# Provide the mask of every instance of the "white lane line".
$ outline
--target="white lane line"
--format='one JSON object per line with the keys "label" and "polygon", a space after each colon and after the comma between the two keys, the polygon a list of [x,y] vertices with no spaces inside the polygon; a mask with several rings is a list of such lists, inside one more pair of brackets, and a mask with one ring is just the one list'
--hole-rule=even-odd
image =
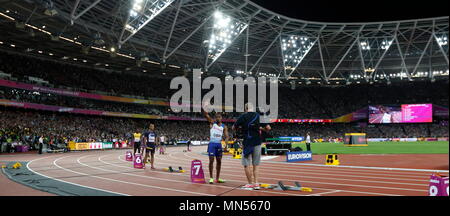
{"label": "white lane line", "polygon": [[263,156],[262,155],[261,160],[269,160],[280,157],[278,156]]}
{"label": "white lane line", "polygon": [[[267,167],[276,167],[280,169],[284,169],[282,168],[284,167],[288,167],[291,165],[296,166],[302,165],[304,164],[296,163],[276,162],[265,161],[264,164]],[[349,173],[353,173],[349,169],[345,170],[346,169],[341,169],[340,170],[341,166],[330,166],[324,165],[316,164],[314,165],[319,165],[313,168],[316,170],[327,170],[334,169],[339,172]],[[402,177],[413,176],[417,177],[421,176],[422,177],[423,176],[416,172],[418,172],[419,171],[414,171],[415,173],[410,173],[404,172],[406,173],[388,174],[391,176],[397,176]],[[372,175],[386,174],[386,172],[375,170],[365,170],[363,174]],[[231,163],[237,164],[234,159],[226,158],[223,160],[230,161]],[[270,165],[266,164],[268,162],[272,163]],[[282,165],[283,167],[276,166],[277,165]],[[358,168],[365,169],[364,167],[360,167]],[[426,170],[422,172],[425,174]],[[395,169],[393,168],[386,168],[389,169]],[[184,155],[188,154],[190,153],[184,153],[186,154]],[[322,168],[322,167],[326,167],[327,168]],[[288,169],[292,169],[290,168],[285,168]],[[395,171],[397,170],[392,170]]]}
{"label": "white lane line", "polygon": [[[336,185],[347,186],[356,187],[375,188],[385,189],[396,190],[403,190],[410,191],[425,192],[429,190],[421,190],[411,189],[399,188],[391,187],[373,186],[367,185],[349,184],[335,183],[331,183],[316,181],[308,181],[302,180],[302,182],[307,182],[312,183],[323,184]],[[294,180],[284,179],[274,178],[264,177],[260,177],[260,179],[271,179],[279,181],[279,180],[292,181]],[[315,178],[322,179],[324,178],[315,177]],[[270,173],[266,175],[272,175]],[[275,174],[274,174],[276,176],[280,176]],[[188,157],[190,156],[184,155]],[[227,172],[231,172],[233,171],[229,171]],[[189,157],[192,158],[194,157]],[[329,179],[332,180],[334,179]]]}
{"label": "white lane line", "polygon": [[[191,184],[193,183],[183,181],[170,179],[153,177],[126,173],[122,173],[120,174],[135,176],[145,178],[174,182],[186,184]],[[110,155],[105,155],[100,157],[99,156],[98,160],[105,164],[108,164],[112,166],[121,167],[129,169],[135,169],[133,168],[127,167],[109,163],[101,159],[105,157]],[[269,193],[274,194],[289,195],[300,196],[304,196],[306,195],[298,194],[289,194],[277,192],[267,191],[254,191],[256,192]],[[200,184],[198,185],[200,186],[213,187],[219,187],[229,189],[233,189],[234,187],[220,185]],[[125,162],[129,162],[128,161],[121,159],[121,154],[120,156],[119,154],[118,159]],[[168,173],[158,171],[154,171],[161,173],[166,174]],[[234,181],[237,182],[247,183],[248,182],[240,181]],[[238,188],[237,188],[237,190],[242,190]],[[169,164],[167,163],[161,163],[164,164]]]}
{"label": "white lane line", "polygon": [[335,193],[342,192],[341,190],[332,190],[334,191],[324,192],[315,194],[307,195],[310,196],[321,196],[322,195]]}
{"label": "white lane line", "polygon": [[[43,157],[45,158],[41,158],[35,159],[29,162],[26,166],[29,170],[35,174],[40,175],[47,178],[57,181],[63,182],[69,184],[81,187],[96,190],[106,192],[114,194],[116,194],[124,196],[130,196],[130,195],[122,193],[114,192],[106,190],[93,187],[86,186],[70,182],[59,179],[45,175],[41,173],[37,172],[30,168],[30,164],[36,161],[44,159],[49,157]],[[65,156],[68,157],[70,156]],[[63,156],[62,158],[64,158]]]}
{"label": "white lane line", "polygon": [[[394,194],[379,193],[373,192],[356,191],[346,190],[340,190],[344,192],[363,194],[368,194],[382,196],[402,196],[404,195]],[[264,177],[260,179],[267,179],[279,181],[280,180],[284,180],[291,181],[293,180],[282,179],[276,178]],[[316,182],[310,181],[301,181],[304,182],[315,183],[322,184],[339,185],[339,184],[331,183]],[[221,175],[224,176],[243,177],[243,175],[239,175],[227,174],[222,173]],[[320,188],[315,187],[312,189],[329,190],[333,191],[336,189]],[[126,162],[128,162],[120,158],[123,157],[120,155],[118,156],[119,160]],[[170,157],[178,160],[179,162],[180,158],[175,158],[171,156],[168,157]],[[168,161],[167,160],[169,159],[164,159],[160,158],[160,160]],[[236,173],[238,172],[227,171],[230,173]],[[349,185],[341,184],[342,185],[348,186],[352,186],[354,185]],[[236,182],[242,182],[244,181],[239,181],[237,179]],[[231,181],[229,182],[234,181],[236,180],[229,180]],[[169,164],[167,163],[161,163],[164,164]],[[188,157],[190,156],[184,155]]]}
{"label": "white lane line", "polygon": [[[342,180],[347,181],[366,182],[374,183],[393,184],[407,185],[420,186],[424,186],[424,184],[403,183],[398,182],[386,181],[377,181],[363,180],[355,179],[337,178],[333,178],[333,180]],[[300,176],[304,178],[323,179],[322,177],[304,176]],[[421,190],[409,189],[397,188],[401,190],[421,191],[428,191],[426,190]],[[298,177],[296,176],[280,174],[276,174],[278,176],[283,176],[294,177]],[[269,173],[266,175],[275,175],[275,174]],[[336,176],[340,176],[338,175],[333,175]]]}
{"label": "white lane line", "polygon": [[[398,171],[402,171],[421,172],[428,172],[449,173],[449,170],[443,170],[423,169],[419,169],[399,168],[379,167],[358,166],[357,166],[340,165],[337,167],[342,168],[361,169],[381,170]],[[329,166],[320,164],[298,163],[291,163],[291,165],[308,166],[328,167],[331,167]],[[279,163],[286,164],[285,162],[267,161],[269,163]]]}
{"label": "white lane line", "polygon": [[[365,174],[361,175],[352,174],[356,172],[342,172],[335,170],[326,169],[325,169],[318,170],[306,170],[306,172],[302,172],[311,175],[327,176],[331,176],[336,177],[334,176],[355,177],[361,178],[376,179],[380,179],[397,180],[401,181],[418,182],[422,182],[426,183],[430,180],[426,179],[414,179],[405,177],[403,178],[396,178],[380,176],[381,174],[369,174],[363,173]],[[271,168],[273,168],[277,169],[276,173],[284,173],[291,174],[288,176],[292,176],[293,172],[303,171],[305,170],[295,170],[292,168],[286,168],[275,166],[270,167]],[[262,166],[261,166],[260,170],[265,170],[265,169],[269,170],[269,168],[269,167]],[[422,184],[411,184],[414,185],[424,185]],[[377,176],[370,176],[372,175],[379,175]],[[387,175],[386,174],[386,172],[382,174]],[[346,173],[352,173],[348,175]],[[402,184],[406,184],[408,183],[404,183]],[[420,176],[423,177],[425,176]],[[401,184],[403,183],[398,183]]]}
{"label": "white lane line", "polygon": [[[358,177],[362,177],[366,178],[366,176],[350,175],[329,174],[327,174],[311,173],[313,174],[310,175],[326,175],[335,177],[332,179],[337,180],[352,181],[361,182],[380,183],[391,184],[406,185],[419,186],[423,186],[424,184],[405,183],[401,182],[389,181],[376,181],[366,180],[354,179],[340,178],[336,178],[336,176]],[[278,176],[297,177],[320,179],[324,179],[321,177],[317,177],[308,175],[296,176],[298,175],[293,175],[291,174],[296,171],[291,169],[290,173],[291,173],[290,175],[282,174],[276,174],[277,177]],[[391,179],[389,178],[379,177],[376,179]],[[276,173],[285,173],[287,172],[282,172],[276,171]],[[272,173],[271,173],[268,173],[268,175],[276,175]],[[367,177],[370,178],[375,178],[373,177]],[[401,180],[405,180],[407,179],[403,179]],[[425,181],[423,182],[427,182],[429,181]]]}
{"label": "white lane line", "polygon": [[[174,189],[162,187],[148,185],[137,183],[125,181],[109,178],[100,177],[96,176],[90,176],[92,177],[106,180],[123,183],[126,184],[136,185],[145,187],[171,191],[183,193],[194,194],[196,195],[211,196],[210,194],[200,193],[188,191]],[[94,169],[103,170],[111,172],[110,170],[100,169],[102,168],[96,168],[80,162],[81,159],[92,155],[86,155],[88,156],[84,156],[77,159],[77,163],[86,167],[89,167]],[[122,174],[124,173],[122,173],[113,171],[115,172],[113,173]]]}

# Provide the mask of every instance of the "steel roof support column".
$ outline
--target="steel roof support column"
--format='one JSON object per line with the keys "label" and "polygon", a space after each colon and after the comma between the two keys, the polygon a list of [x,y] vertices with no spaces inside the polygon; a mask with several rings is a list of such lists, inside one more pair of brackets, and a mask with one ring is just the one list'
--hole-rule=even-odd
{"label": "steel roof support column", "polygon": [[168,53],[170,54],[166,56],[166,60],[167,59],[175,53],[180,47],[196,33],[207,23],[212,16],[211,14],[207,19],[204,20],[202,24],[201,24],[185,38],[177,47],[172,50],[172,52]]}
{"label": "steel roof support column", "polygon": [[432,42],[434,35],[434,34],[433,32],[430,36],[430,37],[426,45],[426,46],[423,51],[421,55],[412,72],[412,74],[415,74],[417,71],[418,67],[420,64],[422,60],[424,55],[425,55],[426,51]]}
{"label": "steel roof support column", "polygon": [[318,36],[318,40],[317,43],[318,41],[319,52],[321,60],[322,67],[323,71],[323,78],[324,78],[327,83],[328,81],[329,80],[327,76],[326,71],[325,65],[322,52],[322,48],[320,40],[321,35]]}
{"label": "steel roof support column", "polygon": [[398,35],[396,35],[396,37],[394,39],[396,42],[398,50],[399,51],[400,57],[402,61],[402,66],[407,74],[409,78],[411,78],[411,74],[410,74],[406,65],[405,58],[401,49],[400,44],[398,40]]}
{"label": "steel roof support column", "polygon": [[74,5],[70,14],[70,22],[72,26],[74,23],[74,19],[76,10],[78,7],[80,0],[76,0],[76,1]]}
{"label": "steel roof support column", "polygon": [[178,5],[175,17],[171,27],[170,33],[167,41],[166,44],[163,55],[163,63],[165,63],[167,59],[166,55],[168,48],[169,45],[171,40],[175,25],[176,25],[178,17],[182,3],[182,1],[181,0],[178,4]]}
{"label": "steel roof support column", "polygon": [[267,53],[272,47],[276,41],[277,41],[279,37],[280,39],[281,33],[282,32],[280,32],[271,43],[266,49],[263,53],[254,64],[250,70],[249,69],[249,73],[253,73],[252,72],[256,66],[257,66]]}
{"label": "steel roof support column", "polygon": [[328,79],[332,78],[331,77],[335,72],[340,65],[346,57],[355,44],[358,40],[359,39],[355,39],[354,41],[346,52],[340,60],[333,70],[327,78]]}
{"label": "steel roof support column", "polygon": [[79,0],[78,0],[75,5],[72,11],[71,16],[71,24],[72,26],[75,20],[76,20],[83,15],[88,11],[94,7],[99,3],[103,0],[98,0],[93,3],[80,13],[78,15],[74,16],[75,15],[75,11],[78,6],[79,2]]}
{"label": "steel roof support column", "polygon": [[251,19],[248,24],[248,26],[246,30],[246,41],[245,46],[246,46],[245,50],[246,48],[245,55],[245,74],[248,75],[248,59],[249,53],[248,53],[249,37],[249,32]]}
{"label": "steel roof support column", "polygon": [[433,35],[436,41],[437,44],[438,42],[439,49],[442,53],[447,63],[448,66],[449,64],[449,59],[447,55],[441,45],[439,44],[437,36],[434,31],[434,28],[433,31]]}
{"label": "steel roof support column", "polygon": [[367,82],[369,80],[366,78],[366,74],[365,69],[366,69],[365,65],[364,58],[361,47],[360,35],[358,34],[357,40],[358,42],[358,49],[360,56],[362,68],[362,72],[361,72],[364,77],[364,79],[365,77]]}
{"label": "steel roof support column", "polygon": [[[384,58],[386,54],[389,50],[391,46],[390,46],[386,49],[385,49],[382,55],[376,64],[374,68],[374,72],[372,74],[372,80],[376,79],[375,78],[376,72],[377,74],[377,70],[379,66],[379,65]],[[407,71],[408,78],[411,79],[411,77],[409,73]],[[394,38],[395,40],[397,37],[397,33],[395,33]]]}

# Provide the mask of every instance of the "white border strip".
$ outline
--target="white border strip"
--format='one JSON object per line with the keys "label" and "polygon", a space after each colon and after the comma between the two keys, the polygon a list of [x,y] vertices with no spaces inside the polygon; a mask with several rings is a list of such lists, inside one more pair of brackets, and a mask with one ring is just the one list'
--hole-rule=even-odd
{"label": "white border strip", "polygon": [[53,180],[58,181],[69,184],[85,188],[101,191],[124,196],[129,196],[131,195],[115,192],[114,192],[102,189],[86,186],[70,182],[58,179],[48,176],[45,175],[37,172],[30,168],[29,166],[32,162],[43,159],[48,158],[50,157],[44,157],[46,158],[41,158],[35,159],[27,163],[27,169],[28,169],[32,172],[38,175],[40,175]]}
{"label": "white border strip", "polygon": [[[363,169],[383,170],[400,171],[411,171],[424,172],[428,172],[449,173],[449,170],[440,170],[422,169],[418,169],[402,168],[398,168],[378,167],[358,166],[350,166],[346,165],[332,166],[319,164],[301,163],[288,163],[291,165],[309,166],[328,167],[346,168]],[[277,163],[284,164],[287,162],[270,161],[266,161],[264,162],[273,163]]]}

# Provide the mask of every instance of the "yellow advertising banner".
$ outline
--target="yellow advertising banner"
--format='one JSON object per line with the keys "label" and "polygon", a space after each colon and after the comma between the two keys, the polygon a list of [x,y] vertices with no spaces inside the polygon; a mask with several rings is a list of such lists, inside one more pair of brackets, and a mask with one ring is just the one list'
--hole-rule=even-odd
{"label": "yellow advertising banner", "polygon": [[75,146],[75,150],[88,150],[89,148],[89,143],[76,143]]}
{"label": "yellow advertising banner", "polygon": [[73,141],[69,141],[68,146],[69,149],[72,150],[76,150],[76,143]]}

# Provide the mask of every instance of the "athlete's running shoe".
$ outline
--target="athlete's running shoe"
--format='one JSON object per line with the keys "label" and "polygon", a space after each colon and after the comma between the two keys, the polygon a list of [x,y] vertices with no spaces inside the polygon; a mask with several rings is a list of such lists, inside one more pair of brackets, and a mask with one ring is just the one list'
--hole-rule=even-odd
{"label": "athlete's running shoe", "polygon": [[242,189],[247,190],[254,190],[254,185],[252,184],[246,184],[246,185],[242,187]]}
{"label": "athlete's running shoe", "polygon": [[255,185],[254,183],[254,190],[260,190],[260,186],[257,182]]}
{"label": "athlete's running shoe", "polygon": [[209,184],[213,184],[214,183],[214,179],[212,178],[210,178],[209,183]]}
{"label": "athlete's running shoe", "polygon": [[219,178],[219,179],[216,180],[216,183],[225,183],[225,180]]}

